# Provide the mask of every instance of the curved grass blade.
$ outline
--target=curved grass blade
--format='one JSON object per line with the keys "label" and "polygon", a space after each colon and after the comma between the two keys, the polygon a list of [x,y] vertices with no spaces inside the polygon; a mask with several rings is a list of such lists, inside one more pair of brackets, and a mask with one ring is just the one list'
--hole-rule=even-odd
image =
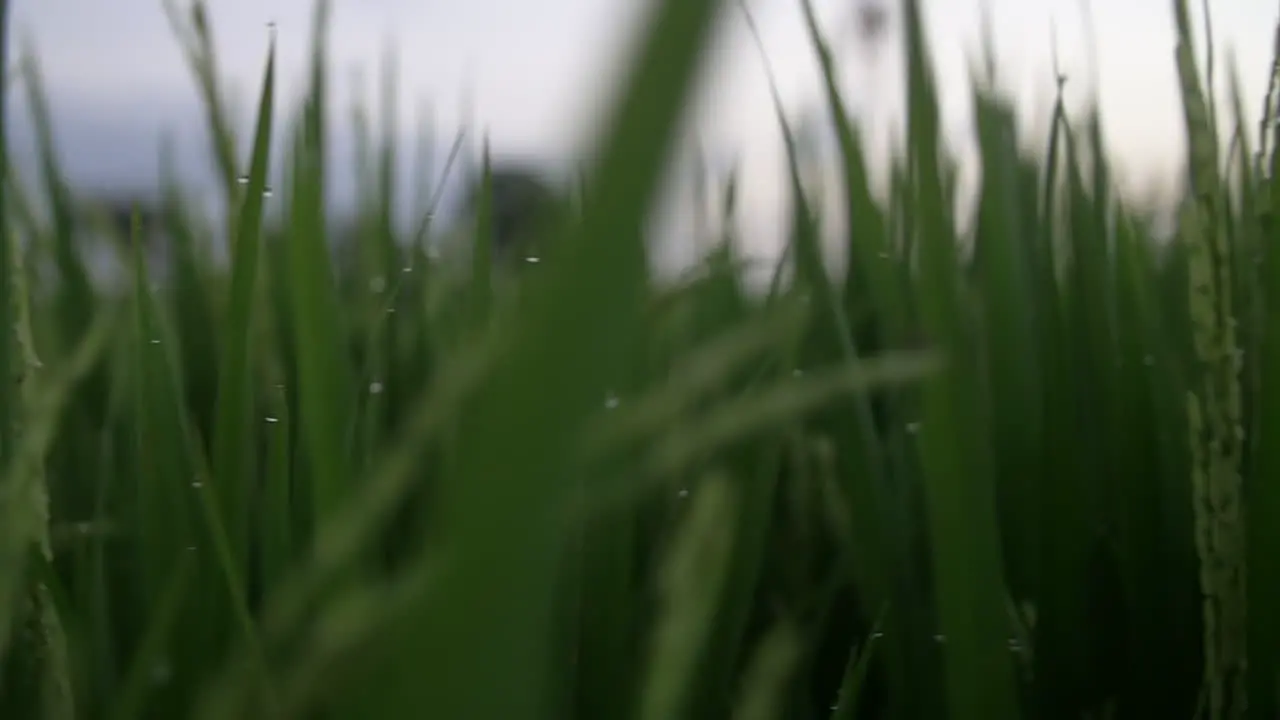
{"label": "curved grass blade", "polygon": [[[641,48],[606,127],[581,219],[558,246],[557,261],[526,282],[518,311],[494,328],[495,367],[488,381],[458,419],[456,453],[440,491],[438,511],[450,557],[439,592],[406,626],[380,679],[378,697],[385,708],[421,707],[447,717],[536,718],[550,713],[551,670],[562,672],[549,631],[564,539],[561,512],[569,495],[576,436],[588,425],[611,386],[637,328],[645,292],[646,260],[642,232],[719,2],[712,0],[667,0],[656,5],[641,38]],[[425,666],[418,650],[427,645],[439,650]]]}
{"label": "curved grass blade", "polygon": [[186,62],[197,84],[206,121],[221,192],[225,201],[226,217],[230,222],[235,211],[239,173],[236,157],[236,140],[221,91],[222,81],[214,56],[214,43],[205,0],[193,0],[186,18],[175,0],[163,0],[163,5],[171,30],[178,38]]}
{"label": "curved grass blade", "polygon": [[47,511],[43,472],[43,462],[54,439],[60,417],[77,385],[97,364],[114,329],[114,312],[104,309],[98,315],[66,364],[33,378],[24,371],[22,393],[25,397],[19,417],[21,433],[14,437],[15,443],[6,459],[0,483],[0,566],[6,570],[0,574],[0,631],[0,657],[10,650],[12,620],[16,619],[29,551],[47,547]]}
{"label": "curved grass blade", "polygon": [[807,374],[803,379],[794,382],[782,383],[721,402],[701,418],[693,421],[679,433],[670,433],[665,439],[654,444],[649,456],[648,473],[658,477],[668,477],[678,473],[693,460],[764,429],[779,425],[806,412],[847,399],[846,395],[861,396],[874,389],[931,381],[940,368],[939,358],[931,353],[895,352]]}
{"label": "curved grass blade", "polygon": [[774,720],[785,716],[784,710],[793,678],[802,657],[802,650],[799,634],[793,626],[783,623],[773,629],[760,644],[751,663],[744,676],[744,690],[734,714],[734,720]]}
{"label": "curved grass blade", "polygon": [[4,705],[13,712],[55,720],[70,720],[76,713],[72,689],[66,635],[51,584],[40,576],[54,559],[49,534],[49,493],[45,462],[63,414],[76,387],[96,367],[113,328],[114,314],[108,309],[100,312],[66,363],[51,373],[35,371],[42,367],[31,345],[31,331],[25,277],[17,245],[5,242],[2,248],[10,254],[10,296],[2,300],[11,304],[13,341],[24,352],[13,385],[17,390],[16,412],[12,418],[9,453],[5,456],[0,477],[0,566],[6,570],[0,574],[0,656],[5,690]]}

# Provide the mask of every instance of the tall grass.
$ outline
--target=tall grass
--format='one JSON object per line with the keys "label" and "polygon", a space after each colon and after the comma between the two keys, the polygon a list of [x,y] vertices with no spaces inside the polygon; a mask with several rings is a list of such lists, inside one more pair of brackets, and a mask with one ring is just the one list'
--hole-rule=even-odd
{"label": "tall grass", "polygon": [[[713,24],[733,8],[713,0],[654,1],[585,175],[581,206],[546,239],[547,261],[507,274],[489,263],[493,225],[480,218],[472,264],[443,265],[429,253],[431,207],[411,235],[397,229],[395,127],[363,136],[358,247],[335,257],[323,198],[337,167],[327,158],[326,4],[317,8],[308,94],[298,114],[279,119],[273,44],[265,61],[256,122],[243,138],[225,113],[204,5],[168,8],[206,107],[227,222],[199,218],[176,183],[165,188],[166,267],[153,266],[136,232],[123,246],[133,280],[124,293],[93,285],[78,246],[89,237],[60,166],[34,64],[22,76],[41,129],[36,193],[11,168],[0,191],[0,328],[0,595],[0,717],[11,718],[528,718],[1132,718],[1275,718],[1280,710],[1280,485],[1280,364],[1280,254],[1273,252],[1277,127],[1269,111],[1256,142],[1233,86],[1234,125],[1221,131],[1192,48],[1186,2],[1173,1],[1190,161],[1177,238],[1166,244],[1113,190],[1097,113],[1068,119],[1060,100],[1042,153],[1020,154],[1012,111],[985,79],[973,87],[983,172],[972,238],[959,237],[952,165],[941,151],[937,102],[916,1],[904,3],[909,138],[887,204],[873,200],[856,124],[847,117],[831,52],[807,0],[802,1],[836,133],[847,268],[830,267],[820,249],[821,223],[785,112],[777,113],[792,162],[779,184],[792,203],[787,262],[765,294],[749,290],[732,240],[736,179],[724,187],[721,243],[674,287],[649,278],[643,231]],[[228,267],[209,261],[210,227],[225,227]],[[286,152],[271,150],[285,121]]]}

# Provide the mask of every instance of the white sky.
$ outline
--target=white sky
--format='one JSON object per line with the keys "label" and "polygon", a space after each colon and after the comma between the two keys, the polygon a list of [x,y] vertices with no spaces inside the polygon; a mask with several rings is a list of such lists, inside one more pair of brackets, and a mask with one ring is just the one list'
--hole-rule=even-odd
{"label": "white sky", "polygon": [[[429,100],[442,135],[450,135],[461,119],[462,99],[470,93],[476,118],[488,127],[496,150],[553,159],[568,155],[605,90],[645,0],[334,0],[330,38],[337,94],[344,116],[357,84],[354,68],[363,67],[363,96],[376,101],[380,59],[393,42],[400,59],[401,113],[406,126]],[[19,0],[11,26],[19,46],[29,39],[41,62],[67,167],[76,182],[132,186],[152,184],[160,132],[174,133],[186,158],[200,158],[198,98],[158,0]],[[1168,184],[1181,159],[1182,129],[1174,67],[1172,0],[1091,0],[1103,121],[1113,157],[1135,190]],[[758,57],[735,12],[722,33],[703,98],[701,139],[718,155],[741,157],[748,197],[761,207],[777,197],[779,138]],[[988,0],[1000,70],[1027,118],[1043,117],[1052,95],[1051,49],[1055,38],[1073,103],[1086,98],[1092,69],[1083,13],[1090,0]],[[310,27],[311,0],[210,0],[211,18],[225,80],[236,95],[247,134],[267,43],[269,21],[277,22],[284,97],[291,102],[299,91]],[[853,29],[854,10],[873,1],[891,7],[888,31],[897,33],[895,0],[813,0],[839,48],[849,99],[879,123],[898,112],[897,45],[860,46]],[[922,0],[946,111],[945,127],[956,138],[966,133],[967,69],[980,34],[980,0]],[[1211,0],[1221,71],[1233,53],[1247,93],[1250,118],[1257,117],[1271,57],[1277,0]],[[793,110],[817,107],[819,78],[799,17],[799,0],[750,0],[788,106]]]}

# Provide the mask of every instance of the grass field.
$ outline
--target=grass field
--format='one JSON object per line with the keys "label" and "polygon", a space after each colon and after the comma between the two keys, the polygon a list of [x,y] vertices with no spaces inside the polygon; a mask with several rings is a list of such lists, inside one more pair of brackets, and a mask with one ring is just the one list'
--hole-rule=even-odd
{"label": "grass field", "polygon": [[[714,0],[654,1],[585,180],[581,210],[559,226],[544,261],[513,275],[495,269],[483,218],[470,265],[445,270],[425,250],[433,228],[406,236],[396,228],[394,132],[369,133],[362,168],[341,168],[326,157],[325,12],[318,10],[310,91],[296,115],[280,117],[273,56],[266,58],[255,128],[229,127],[201,8],[175,18],[206,103],[227,222],[196,217],[173,185],[163,213],[174,244],[162,269],[123,243],[134,280],[123,295],[94,285],[77,246],[83,228],[46,133],[38,178],[9,178],[0,197],[0,376],[8,381],[0,406],[0,719],[153,718],[759,719],[1280,718],[1280,253],[1276,252],[1275,120],[1242,118],[1220,129],[1192,47],[1186,0],[1173,0],[1190,160],[1175,240],[1158,244],[1145,216],[1116,199],[1096,117],[1061,112],[1034,158],[1018,152],[1013,114],[991,89],[973,89],[983,173],[973,236],[958,243],[952,166],[940,152],[938,112],[915,0],[903,3],[909,106],[906,150],[887,203],[877,203],[816,22],[808,15],[838,134],[849,270],[826,267],[818,243],[822,222],[793,162],[787,263],[767,293],[748,291],[729,229],[698,271],[673,286],[650,279],[642,234],[713,20],[734,7]],[[328,179],[344,171],[365,177],[360,244],[335,263],[322,201]],[[207,257],[213,226],[228,226],[232,262],[222,268]],[[290,128],[283,168],[269,168],[275,126]],[[48,129],[36,73],[19,85]],[[736,210],[733,180],[722,191],[726,229]],[[282,222],[263,224],[268,195]]]}

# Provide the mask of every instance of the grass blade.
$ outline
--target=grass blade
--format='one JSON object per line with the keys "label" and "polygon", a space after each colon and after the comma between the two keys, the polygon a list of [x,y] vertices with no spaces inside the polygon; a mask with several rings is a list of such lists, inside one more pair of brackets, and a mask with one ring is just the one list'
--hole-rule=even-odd
{"label": "grass blade", "polygon": [[250,169],[246,179],[238,223],[232,239],[233,264],[227,322],[229,330],[224,340],[219,366],[217,425],[214,437],[213,476],[223,514],[222,523],[229,536],[234,569],[242,586],[248,580],[252,484],[256,475],[252,450],[254,422],[250,340],[256,318],[254,305],[260,255],[260,235],[269,158],[274,98],[275,52],[273,39],[265,70]]}

